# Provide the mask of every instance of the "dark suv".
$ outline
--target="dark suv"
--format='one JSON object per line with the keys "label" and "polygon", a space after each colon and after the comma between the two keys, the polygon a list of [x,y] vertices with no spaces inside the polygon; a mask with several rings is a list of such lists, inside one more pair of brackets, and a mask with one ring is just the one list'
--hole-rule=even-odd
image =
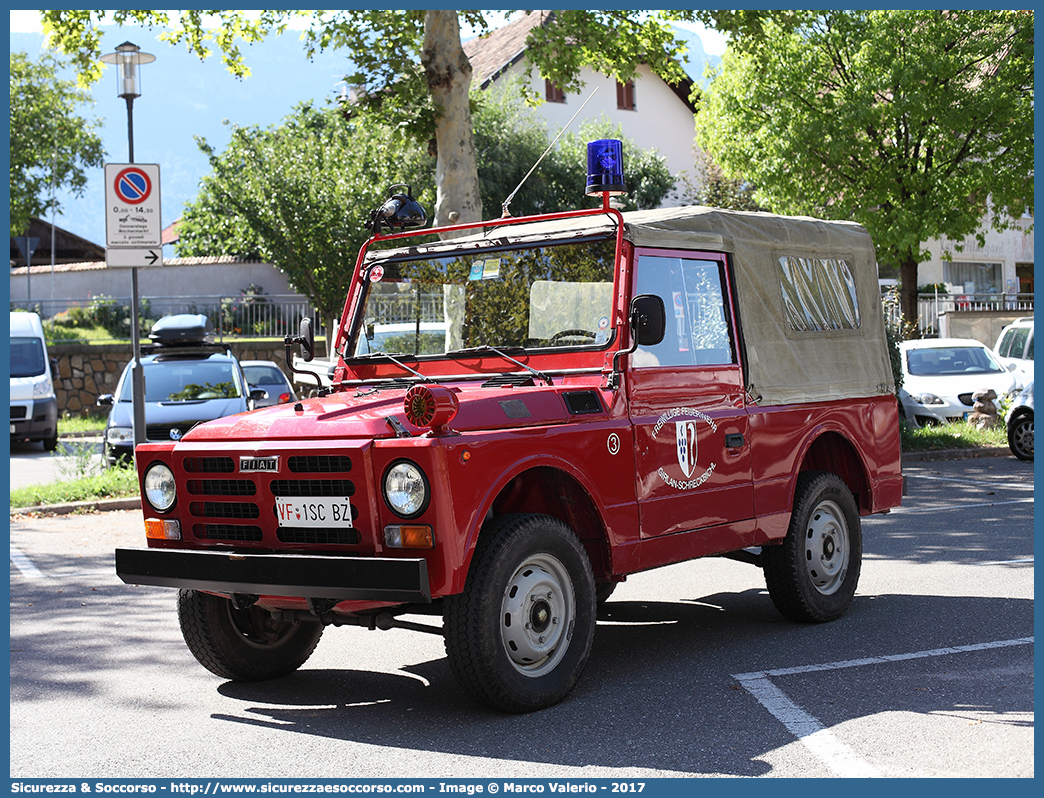
{"label": "dark suv", "polygon": [[[153,343],[143,347],[142,363],[144,376],[146,441],[164,441],[177,440],[198,423],[240,413],[252,408],[250,393],[239,362],[228,347],[214,344],[204,315],[183,314],[159,319],[150,335]],[[111,407],[104,435],[104,454],[109,465],[132,461],[134,447],[131,362],[124,369],[114,393],[98,396],[97,405]]]}

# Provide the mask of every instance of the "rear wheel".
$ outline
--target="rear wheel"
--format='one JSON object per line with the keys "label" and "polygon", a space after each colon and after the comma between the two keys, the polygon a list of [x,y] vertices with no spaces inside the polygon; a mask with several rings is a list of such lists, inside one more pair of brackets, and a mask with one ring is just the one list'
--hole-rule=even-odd
{"label": "rear wheel", "polygon": [[528,712],[551,706],[565,698],[579,679],[590,651],[595,627],[595,590],[593,572],[582,544],[564,523],[546,515],[500,515],[484,527],[469,570],[466,586],[462,594],[447,597],[444,617],[445,643],[450,665],[460,685],[481,703],[508,712]]}
{"label": "rear wheel", "polygon": [[1027,461],[1034,461],[1034,419],[1032,414],[1025,414],[1013,420],[1007,431],[1009,446],[1013,454],[1019,459]]}
{"label": "rear wheel", "polygon": [[323,627],[320,623],[282,622],[273,620],[270,613],[259,608],[236,609],[230,600],[198,591],[184,589],[179,591],[178,616],[185,642],[196,659],[206,668],[217,675],[235,681],[259,681],[284,676],[299,668],[310,656],[322,635]]}
{"label": "rear wheel", "polygon": [[799,476],[790,526],[782,545],[765,546],[762,551],[764,573],[769,593],[776,608],[785,616],[798,622],[825,622],[839,617],[848,609],[855,592],[861,567],[861,528],[855,501],[847,486],[834,473],[806,472]]}

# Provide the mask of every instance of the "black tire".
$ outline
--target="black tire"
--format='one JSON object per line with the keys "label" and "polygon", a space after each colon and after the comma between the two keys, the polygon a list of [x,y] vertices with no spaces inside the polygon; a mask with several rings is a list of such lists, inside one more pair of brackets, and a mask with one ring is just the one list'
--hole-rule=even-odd
{"label": "black tire", "polygon": [[323,627],[321,623],[275,622],[269,612],[253,607],[243,610],[235,609],[230,600],[194,590],[181,589],[178,598],[178,615],[183,636],[190,651],[203,666],[220,677],[235,681],[260,681],[285,676],[298,668],[308,659],[322,635]]}
{"label": "black tire", "polygon": [[58,437],[56,433],[54,436],[42,439],[44,451],[48,452],[52,452],[56,450],[58,443]]}
{"label": "black tire", "polygon": [[600,581],[595,583],[595,590],[596,604],[601,605],[605,603],[614,592],[619,583],[611,581]]}
{"label": "black tire", "polygon": [[483,528],[463,593],[446,598],[444,618],[445,643],[449,662],[459,684],[481,704],[507,712],[522,713],[546,708],[563,700],[575,686],[588,660],[595,628],[595,588],[593,574],[586,552],[574,533],[558,519],[542,515],[521,514],[497,516]]}
{"label": "black tire", "polygon": [[1010,449],[1019,460],[1034,461],[1034,416],[1028,413],[1013,419],[1007,430],[1007,437]]}
{"label": "black tire", "polygon": [[782,544],[762,548],[763,568],[768,590],[775,607],[786,617],[799,622],[825,622],[838,618],[848,609],[857,587],[861,564],[861,525],[855,501],[847,486],[834,473],[806,472],[799,475],[790,526]]}

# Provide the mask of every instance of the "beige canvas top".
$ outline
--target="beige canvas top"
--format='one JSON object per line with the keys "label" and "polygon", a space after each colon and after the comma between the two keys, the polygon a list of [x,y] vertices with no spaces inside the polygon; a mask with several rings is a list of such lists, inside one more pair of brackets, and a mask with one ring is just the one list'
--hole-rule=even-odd
{"label": "beige canvas top", "polygon": [[[748,391],[761,406],[884,395],[894,391],[893,377],[887,352],[877,268],[872,241],[864,228],[855,223],[690,206],[625,213],[624,237],[638,247],[730,253],[735,277],[739,320],[746,350]],[[482,234],[396,252],[417,255],[510,242],[550,240],[613,233],[616,218],[608,214],[490,229]],[[828,274],[840,275],[840,289],[823,276]],[[829,317],[842,319],[842,324],[831,329]],[[816,305],[830,309],[819,316]],[[806,308],[803,297],[813,297]]]}

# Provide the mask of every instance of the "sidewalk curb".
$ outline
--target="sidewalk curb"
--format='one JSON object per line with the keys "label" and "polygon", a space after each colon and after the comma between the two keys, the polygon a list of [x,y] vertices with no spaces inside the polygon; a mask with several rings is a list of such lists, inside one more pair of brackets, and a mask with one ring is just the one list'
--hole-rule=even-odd
{"label": "sidewalk curb", "polygon": [[100,512],[115,510],[132,510],[141,508],[141,500],[140,496],[95,500],[48,505],[39,505],[28,507],[10,508],[10,515],[38,514],[57,515],[70,514],[82,510],[92,510]]}
{"label": "sidewalk curb", "polygon": [[981,458],[994,457],[1011,455],[1010,449],[1006,447],[976,447],[978,448],[955,449],[905,453],[901,455],[902,463],[944,460],[951,460]]}

